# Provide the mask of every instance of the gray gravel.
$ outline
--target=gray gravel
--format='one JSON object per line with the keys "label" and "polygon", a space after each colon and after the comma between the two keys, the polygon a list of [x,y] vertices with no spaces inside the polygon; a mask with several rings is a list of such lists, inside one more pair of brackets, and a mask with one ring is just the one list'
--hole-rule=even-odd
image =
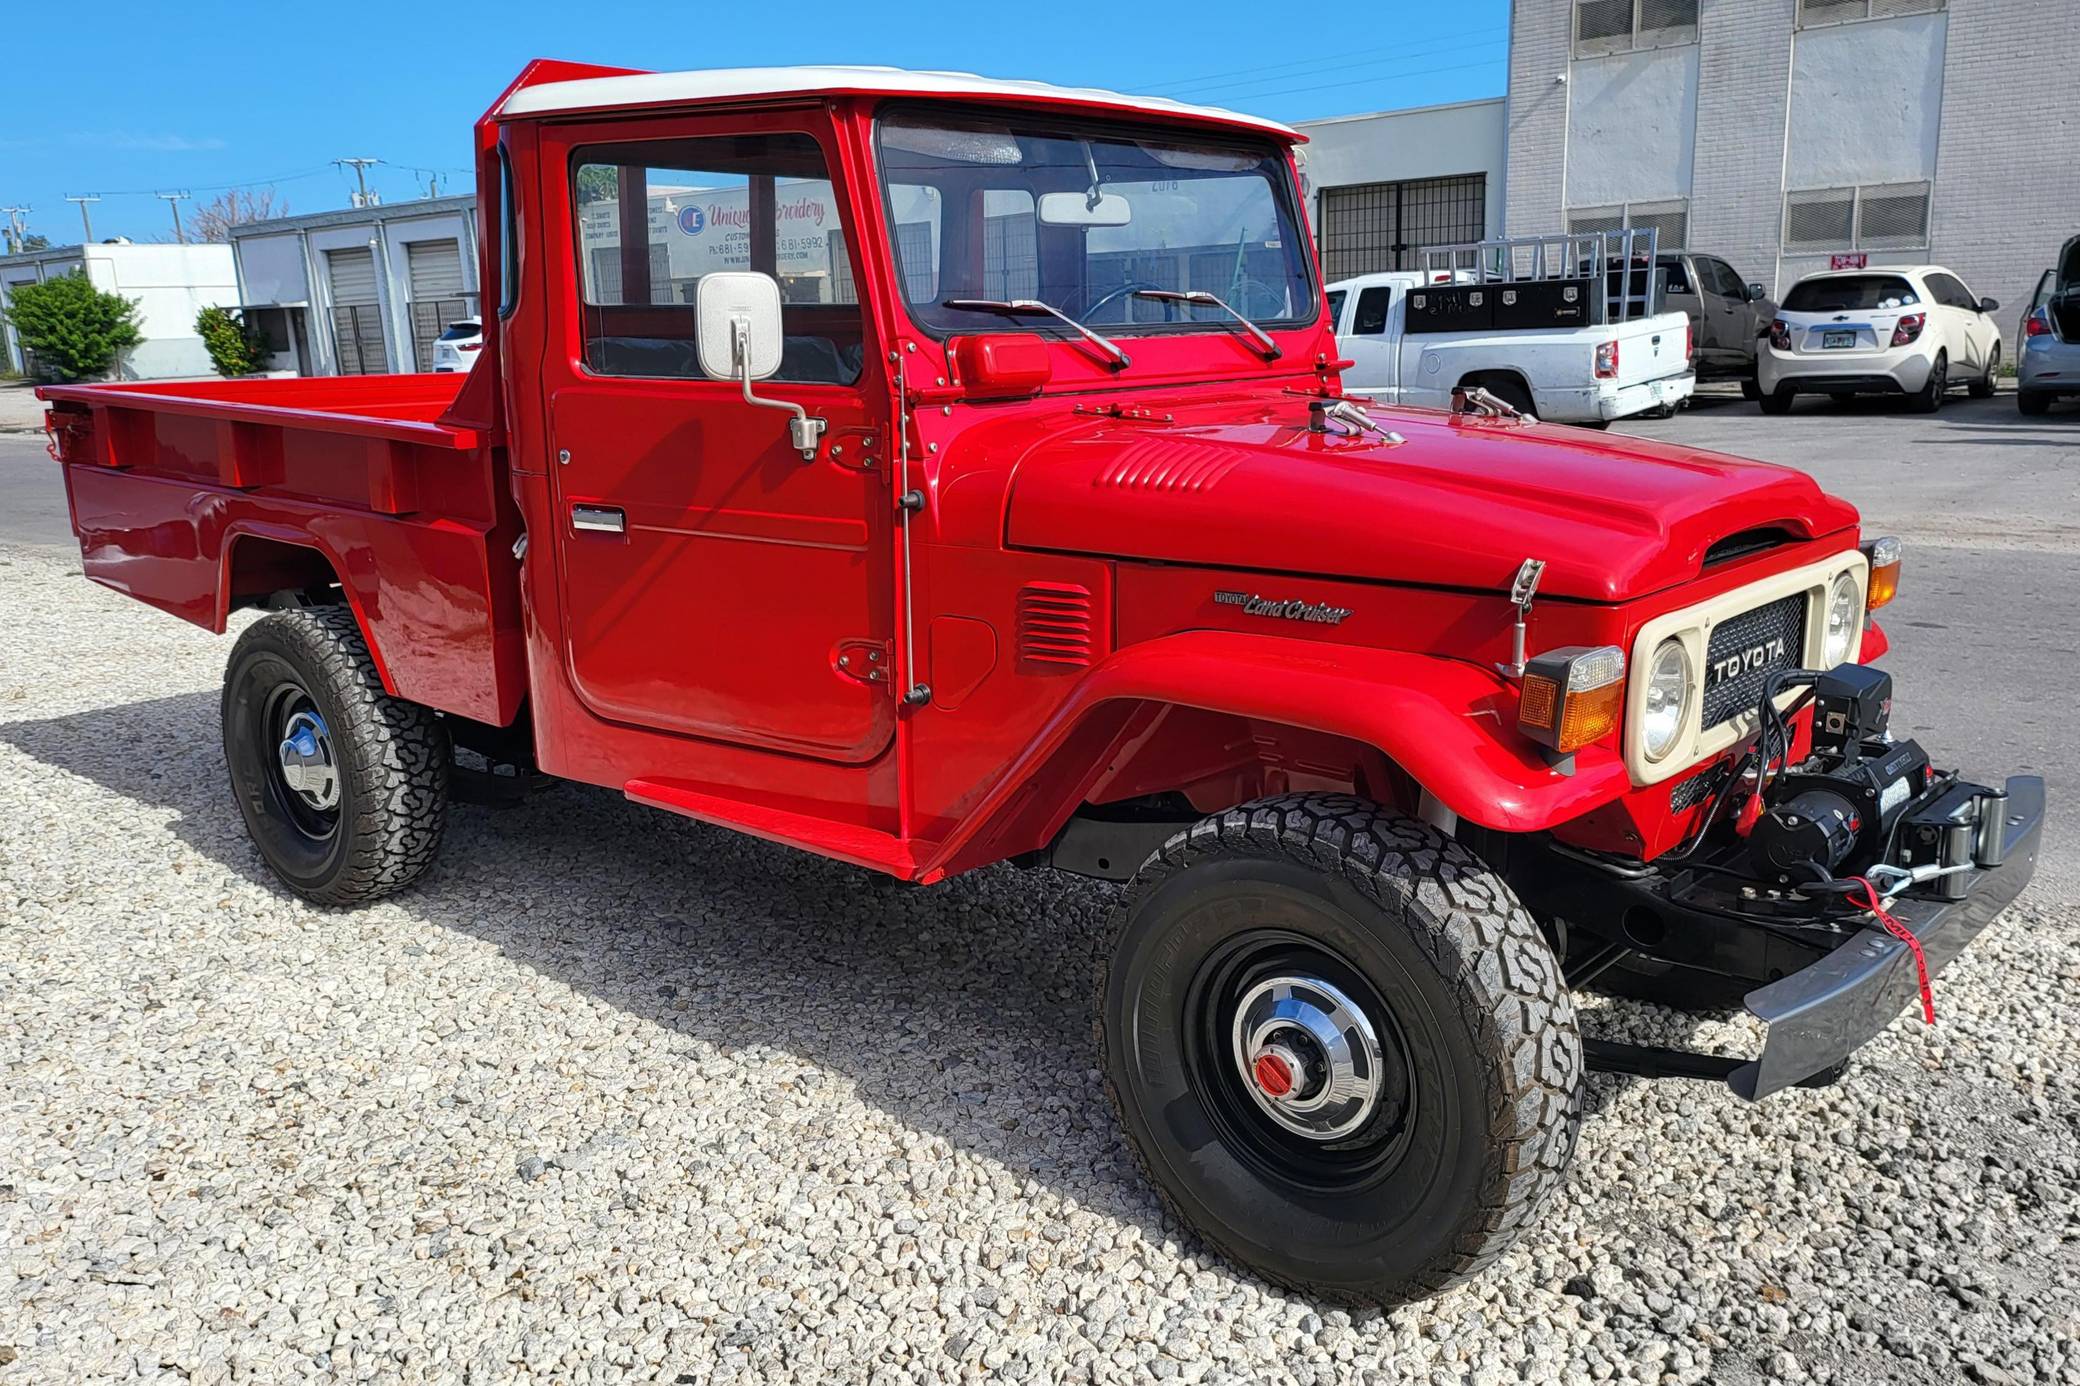
{"label": "gray gravel", "polygon": [[[2037,892],[1942,979],[1937,1030],[1903,1019],[1868,1050],[1846,1086],[1745,1106],[1715,1087],[1594,1079],[1575,1173],[1539,1223],[1481,1280],[1423,1307],[1354,1316],[1264,1288],[1175,1227],[1132,1171],[1091,1066],[1089,988],[1108,891],[1061,875],[992,870],[923,892],[566,786],[511,811],[458,810],[444,857],[422,889],[370,909],[322,913],[275,890],[228,802],[214,721],[224,643],[80,580],[74,561],[15,548],[0,557],[0,1381],[809,1381],[1010,1380],[2080,1382],[2080,1035],[2072,901]],[[1612,1037],[1752,1046],[1753,1028],[1592,1001],[1586,1023]]]}

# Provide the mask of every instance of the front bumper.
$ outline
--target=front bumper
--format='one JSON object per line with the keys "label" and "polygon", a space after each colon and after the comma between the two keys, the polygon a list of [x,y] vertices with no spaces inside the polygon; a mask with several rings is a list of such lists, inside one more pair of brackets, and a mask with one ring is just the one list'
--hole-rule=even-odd
{"label": "front bumper", "polygon": [[[1753,1100],[1814,1077],[1844,1060],[1877,1035],[1919,996],[1917,969],[1907,945],[1874,925],[1818,962],[1746,994],[1745,1006],[1768,1026],[1760,1056],[1734,1069],[1726,1080],[1736,1093]],[[2033,775],[2008,778],[2001,866],[1972,870],[1966,895],[1955,901],[1903,896],[1891,912],[1919,938],[1930,976],[1938,974],[2026,887],[2036,868],[2045,807],[2044,780]]]}

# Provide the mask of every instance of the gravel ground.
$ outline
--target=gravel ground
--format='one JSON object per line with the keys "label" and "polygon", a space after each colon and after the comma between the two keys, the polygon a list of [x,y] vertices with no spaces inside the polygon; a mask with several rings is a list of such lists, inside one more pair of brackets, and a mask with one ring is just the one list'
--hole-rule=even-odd
{"label": "gravel ground", "polygon": [[[67,558],[12,549],[0,563],[0,1381],[803,1381],[1014,1380],[2080,1382],[2080,1035],[2072,901],[2037,890],[1941,980],[1937,1030],[1903,1019],[1866,1051],[1847,1085],[1746,1106],[1715,1086],[1594,1078],[1574,1174],[1528,1235],[1480,1280],[1422,1307],[1352,1315],[1268,1289],[1200,1248],[1134,1175],[1091,1067],[1090,985],[1108,890],[1050,873],[991,870],[923,892],[567,786],[511,810],[458,809],[444,858],[421,889],[370,909],[325,913],[275,889],[228,803],[214,721],[225,643],[84,582]],[[1611,1037],[1752,1046],[1752,1027],[1592,1001],[1586,1023]]]}

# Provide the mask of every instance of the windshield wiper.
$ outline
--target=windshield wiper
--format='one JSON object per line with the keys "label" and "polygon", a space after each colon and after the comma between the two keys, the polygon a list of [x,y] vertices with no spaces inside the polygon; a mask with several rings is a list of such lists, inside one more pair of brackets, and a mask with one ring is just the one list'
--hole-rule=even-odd
{"label": "windshield wiper", "polygon": [[1280,349],[1264,330],[1216,295],[1205,291],[1175,291],[1147,289],[1134,291],[1135,297],[1153,300],[1216,307],[1229,315],[1254,341],[1258,350],[1267,362],[1277,360],[1282,354]]}
{"label": "windshield wiper", "polygon": [[943,306],[957,310],[990,312],[1013,315],[1043,314],[1051,316],[1068,325],[1084,338],[1105,352],[1115,370],[1123,370],[1132,364],[1126,352],[1114,342],[1046,303],[1031,299],[1005,301],[978,299],[947,300]]}

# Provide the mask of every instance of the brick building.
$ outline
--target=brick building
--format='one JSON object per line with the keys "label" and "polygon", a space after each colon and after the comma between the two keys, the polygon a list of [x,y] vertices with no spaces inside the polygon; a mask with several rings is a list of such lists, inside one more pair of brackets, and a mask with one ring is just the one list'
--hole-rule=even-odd
{"label": "brick building", "polygon": [[1652,224],[1665,244],[1712,252],[1777,291],[1841,253],[1864,253],[1871,263],[1929,261],[1952,267],[1978,295],[1999,298],[2006,330],[2066,238],[2080,232],[2080,107],[2031,92],[2032,74],[2080,50],[2080,2],[2047,0],[1516,0],[1512,18],[1506,123],[1505,220],[1509,235]]}

